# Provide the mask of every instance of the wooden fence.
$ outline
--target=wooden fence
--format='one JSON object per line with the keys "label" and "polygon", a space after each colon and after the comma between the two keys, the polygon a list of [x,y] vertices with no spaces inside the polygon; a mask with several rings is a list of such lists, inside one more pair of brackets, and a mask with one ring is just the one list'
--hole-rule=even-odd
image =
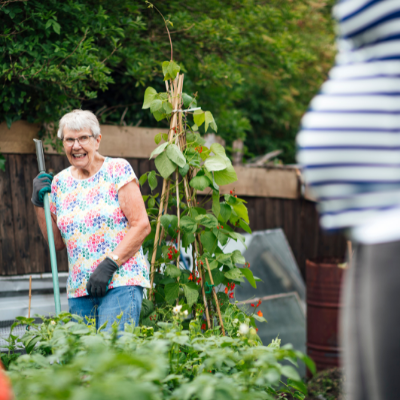
{"label": "wooden fence", "polygon": [[[35,154],[5,154],[6,162],[6,172],[0,171],[0,275],[14,275],[51,272],[48,247],[43,239],[37,223],[33,206],[30,200],[32,192],[32,181],[38,172]],[[332,256],[333,257],[343,257],[345,253],[346,243],[341,235],[328,235],[320,231],[318,223],[318,217],[315,207],[315,203],[302,198],[295,199],[246,196],[240,193],[241,197],[246,200],[249,211],[250,225],[253,230],[263,230],[281,227],[284,231],[303,275],[305,271],[305,260],[309,258]],[[52,169],[56,173],[69,166],[67,158],[61,155],[46,154],[46,169]],[[153,162],[146,159],[131,158],[125,157],[131,164],[138,177],[142,174],[155,168]],[[68,266],[66,250],[57,254],[59,271],[68,271]],[[142,193],[147,194],[147,184]]]}

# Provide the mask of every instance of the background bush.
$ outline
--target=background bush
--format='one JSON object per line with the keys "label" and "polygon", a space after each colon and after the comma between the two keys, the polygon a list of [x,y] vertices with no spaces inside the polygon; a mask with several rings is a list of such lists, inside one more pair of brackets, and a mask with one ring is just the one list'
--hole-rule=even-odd
{"label": "background bush", "polygon": [[[170,28],[174,46],[174,58],[186,73],[184,91],[194,93],[201,89],[201,101],[206,109],[212,109],[221,135],[229,145],[237,138],[243,138],[248,149],[248,156],[260,154],[278,148],[284,149],[283,160],[291,163],[294,159],[294,138],[300,118],[325,77],[333,58],[333,32],[330,14],[333,1],[319,2],[304,0],[272,0],[267,2],[252,0],[209,0],[206,5],[196,0],[181,1],[173,0],[167,2],[161,1],[154,3],[173,24]],[[30,0],[26,2],[1,2],[0,17],[2,22],[0,75],[1,91],[0,119],[9,124],[20,119],[42,123],[56,121],[63,113],[78,107],[95,111],[102,123],[153,126],[158,123],[141,109],[145,86],[150,84],[159,91],[164,91],[159,62],[170,58],[170,46],[161,17],[144,2],[91,0],[43,1]]]}

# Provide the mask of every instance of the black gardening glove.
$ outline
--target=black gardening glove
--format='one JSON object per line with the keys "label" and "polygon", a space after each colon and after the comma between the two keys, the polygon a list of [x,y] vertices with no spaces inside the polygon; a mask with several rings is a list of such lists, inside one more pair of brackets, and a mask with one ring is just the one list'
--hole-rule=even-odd
{"label": "black gardening glove", "polygon": [[33,191],[31,201],[35,206],[43,208],[44,206],[44,197],[45,193],[51,193],[51,185],[53,177],[52,175],[47,173],[41,172],[33,181]]}
{"label": "black gardening glove", "polygon": [[102,261],[91,275],[87,284],[86,288],[89,294],[94,297],[103,297],[106,293],[109,284],[111,280],[114,273],[119,267],[114,261],[107,257]]}

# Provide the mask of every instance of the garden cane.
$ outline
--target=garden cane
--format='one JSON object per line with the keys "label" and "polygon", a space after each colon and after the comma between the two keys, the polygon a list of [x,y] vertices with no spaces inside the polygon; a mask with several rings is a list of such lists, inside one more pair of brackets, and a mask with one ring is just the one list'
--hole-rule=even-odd
{"label": "garden cane", "polygon": [[[45,193],[44,198],[44,207],[46,223],[51,265],[52,273],[53,284],[56,316],[61,312],[60,295],[57,264],[56,255],[52,225],[52,220],[50,212],[49,195]],[[38,165],[39,173],[46,171],[45,167],[45,163],[43,149],[42,140],[33,139],[35,143]]]}

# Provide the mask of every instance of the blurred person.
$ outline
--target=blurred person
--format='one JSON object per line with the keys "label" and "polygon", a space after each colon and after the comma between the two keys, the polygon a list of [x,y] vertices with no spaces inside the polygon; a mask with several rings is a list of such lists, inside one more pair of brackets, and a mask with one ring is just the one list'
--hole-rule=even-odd
{"label": "blurred person", "polygon": [[345,0],[337,3],[333,12],[338,22],[338,52],[335,65],[302,120],[302,127],[297,137],[298,161],[302,166],[305,179],[318,202],[321,226],[327,230],[344,230],[355,243],[355,256],[346,277],[342,296],[344,305],[341,317],[341,333],[345,374],[345,393],[349,400],[387,400],[400,398],[397,385],[400,372],[400,309],[398,305],[400,288],[400,61],[400,0]]}
{"label": "blurred person", "polygon": [[125,323],[133,322],[138,325],[144,287],[149,287],[149,270],[143,254],[142,243],[150,231],[150,225],[140,190],[138,180],[130,164],[125,159],[105,157],[98,152],[101,140],[100,126],[96,117],[91,111],[75,110],[62,117],[59,123],[58,137],[63,141],[65,153],[71,166],[57,174],[54,178],[49,174],[40,173],[33,181],[33,191],[32,200],[43,236],[47,241],[47,233],[43,202],[44,193],[50,193],[50,205],[56,251],[67,248],[69,268],[67,287],[69,310],[73,314],[95,318],[97,329],[108,320],[107,330],[122,311],[123,317],[119,322],[119,329],[123,330]]}

